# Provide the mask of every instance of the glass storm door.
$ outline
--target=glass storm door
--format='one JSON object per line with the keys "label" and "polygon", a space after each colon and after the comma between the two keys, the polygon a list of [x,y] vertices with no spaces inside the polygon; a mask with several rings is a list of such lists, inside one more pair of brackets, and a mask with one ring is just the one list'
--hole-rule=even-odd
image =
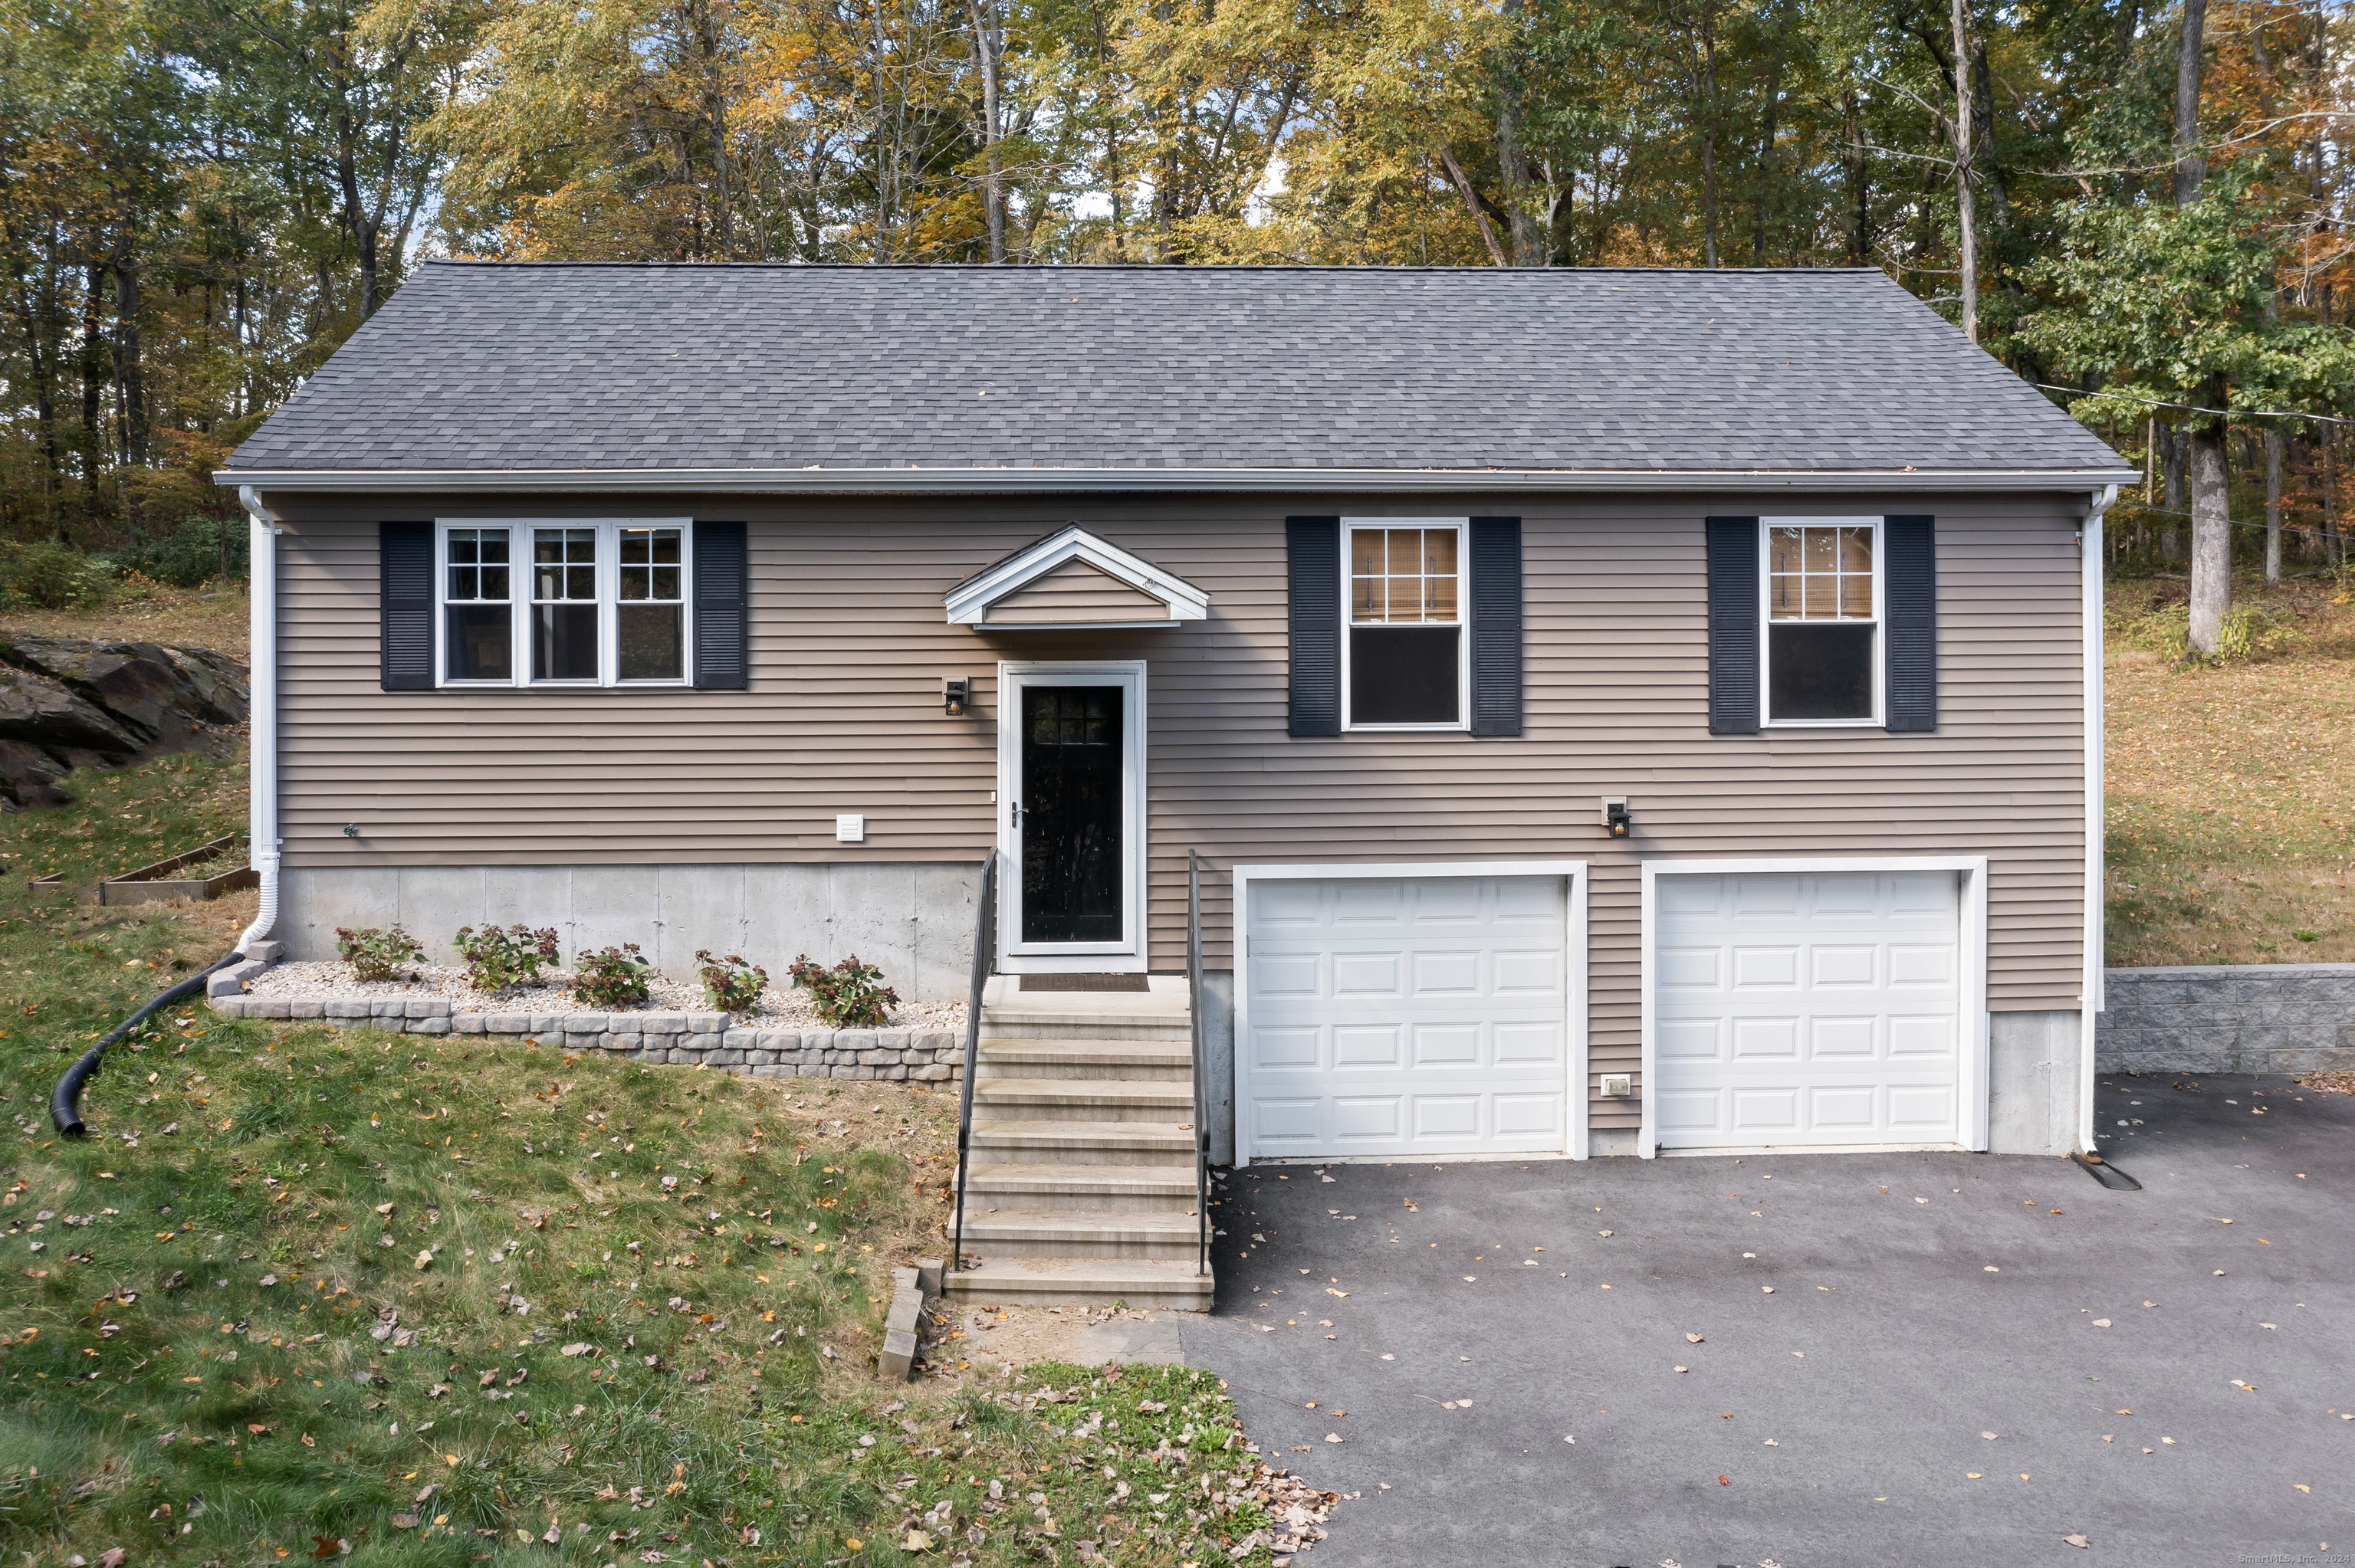
{"label": "glass storm door", "polygon": [[1117,943],[1124,938],[1124,692],[1120,685],[1051,686],[1025,684],[1020,688],[1019,789],[1013,814],[1020,863],[1019,939],[1023,943]]}

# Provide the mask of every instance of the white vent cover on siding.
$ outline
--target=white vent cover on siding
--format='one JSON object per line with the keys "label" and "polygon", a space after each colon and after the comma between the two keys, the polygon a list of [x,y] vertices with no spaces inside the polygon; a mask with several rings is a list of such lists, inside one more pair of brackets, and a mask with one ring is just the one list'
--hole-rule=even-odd
{"label": "white vent cover on siding", "polygon": [[1657,879],[1653,1103],[1659,1147],[1689,1149],[1945,1143],[1960,1141],[1961,1017],[1959,879],[1951,872],[1663,874]]}
{"label": "white vent cover on siding", "polygon": [[1568,932],[1563,876],[1288,878],[1252,882],[1249,897],[1246,1019],[1241,1054],[1243,1144],[1250,1159],[1564,1151],[1567,1146]]}

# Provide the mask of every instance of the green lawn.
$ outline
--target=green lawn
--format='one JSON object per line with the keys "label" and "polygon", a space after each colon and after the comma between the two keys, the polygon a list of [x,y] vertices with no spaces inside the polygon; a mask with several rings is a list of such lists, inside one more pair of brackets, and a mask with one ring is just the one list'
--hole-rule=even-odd
{"label": "green lawn", "polygon": [[[30,900],[14,874],[0,897],[5,1111],[14,1123],[0,1182],[0,1552],[27,1563],[269,1563],[292,1556],[428,1563],[1077,1563],[1085,1540],[1119,1563],[1208,1563],[1267,1520],[1250,1491],[1258,1469],[1214,1377],[1187,1369],[1029,1368],[1018,1379],[885,1385],[872,1369],[891,1266],[940,1247],[939,1120],[947,1100],[846,1128],[839,1085],[762,1080],[483,1043],[226,1021],[184,1005],[113,1056],[85,1098],[91,1141],[59,1140],[44,1114],[48,1086],[76,1052],[171,976],[211,959],[233,931],[216,910],[93,909]],[[228,821],[227,764],[177,758],[115,776],[76,776],[80,805],[5,820],[9,854],[82,878],[198,842]],[[1049,1383],[1076,1398],[1050,1404],[1020,1396]]]}

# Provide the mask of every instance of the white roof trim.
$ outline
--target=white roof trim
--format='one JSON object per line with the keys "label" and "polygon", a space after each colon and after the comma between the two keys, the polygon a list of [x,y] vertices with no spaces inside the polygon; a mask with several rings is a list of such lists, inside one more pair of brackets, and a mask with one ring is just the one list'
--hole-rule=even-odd
{"label": "white roof trim", "polygon": [[[1206,619],[1209,595],[1189,583],[1107,543],[1073,524],[958,585],[944,597],[950,625],[983,625],[989,606],[1075,558],[1167,605],[1169,620],[1156,625]],[[1028,623],[1000,626],[1000,630],[1048,630],[1136,625],[1133,617],[1114,620],[1077,621],[1047,626]]]}
{"label": "white roof trim", "polygon": [[2141,471],[2126,468],[2030,470],[1601,470],[1224,468],[1199,469],[912,468],[428,470],[225,470],[215,472],[216,483],[295,492],[453,490],[485,492],[648,492],[798,494],[1044,493],[1125,492],[1450,493],[1518,491],[1870,490],[2020,491],[2083,490],[2140,482]]}

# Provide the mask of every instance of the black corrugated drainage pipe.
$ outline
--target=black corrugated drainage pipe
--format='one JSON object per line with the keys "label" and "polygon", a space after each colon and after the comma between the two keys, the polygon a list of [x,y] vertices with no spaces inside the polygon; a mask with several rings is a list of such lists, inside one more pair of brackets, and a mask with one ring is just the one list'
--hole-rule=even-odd
{"label": "black corrugated drainage pipe", "polygon": [[62,1136],[78,1139],[88,1135],[79,1111],[79,1103],[85,1083],[94,1074],[109,1047],[127,1036],[145,1019],[172,1003],[203,989],[207,980],[215,973],[242,960],[243,955],[235,949],[190,978],[175,984],[146,1003],[80,1057],[59,1080],[50,1097],[49,1108],[54,1125]]}

